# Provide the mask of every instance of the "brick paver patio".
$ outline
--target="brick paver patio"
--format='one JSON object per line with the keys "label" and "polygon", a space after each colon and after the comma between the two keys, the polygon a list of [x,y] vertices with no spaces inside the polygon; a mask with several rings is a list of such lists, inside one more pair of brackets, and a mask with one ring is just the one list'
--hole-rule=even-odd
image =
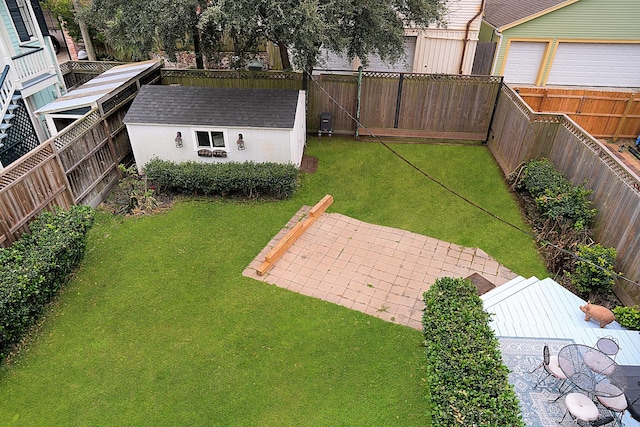
{"label": "brick paver patio", "polygon": [[497,286],[517,277],[515,273],[504,267],[480,249],[464,247],[407,231],[367,223],[336,213],[324,213],[264,276],[258,276],[256,270],[264,260],[266,255],[306,213],[311,208],[304,206],[246,268],[243,275],[303,294],[338,304],[392,322],[420,329],[423,307],[422,294],[440,277],[467,277],[476,272]]}

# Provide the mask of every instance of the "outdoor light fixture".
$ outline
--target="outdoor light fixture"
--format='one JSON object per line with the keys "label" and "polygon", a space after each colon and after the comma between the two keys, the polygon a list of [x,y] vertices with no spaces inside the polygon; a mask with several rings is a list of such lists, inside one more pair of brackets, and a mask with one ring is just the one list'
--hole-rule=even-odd
{"label": "outdoor light fixture", "polygon": [[182,136],[180,131],[178,131],[176,136],[175,139],[176,148],[181,148],[183,147],[183,143]]}
{"label": "outdoor light fixture", "polygon": [[239,137],[237,141],[236,140],[237,144],[238,150],[244,150],[245,148],[245,144],[243,139],[243,135],[241,134],[239,134]]}

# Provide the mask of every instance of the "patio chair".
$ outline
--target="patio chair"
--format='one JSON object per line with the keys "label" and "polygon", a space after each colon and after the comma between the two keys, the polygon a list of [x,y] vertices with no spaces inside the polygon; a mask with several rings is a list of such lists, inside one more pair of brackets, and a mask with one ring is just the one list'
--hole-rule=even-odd
{"label": "patio chair", "polygon": [[562,419],[557,423],[561,425],[568,413],[570,415],[575,425],[579,425],[580,421],[589,423],[597,421],[600,417],[600,413],[594,402],[586,395],[579,393],[569,393],[565,398],[565,402],[567,409]]}
{"label": "patio chair", "polygon": [[603,353],[609,356],[615,360],[615,358],[620,349],[618,342],[616,338],[609,336],[605,336],[607,337],[602,337],[597,340],[595,347]]}
{"label": "patio chair", "polygon": [[542,367],[543,369],[537,382],[534,386],[534,389],[541,383],[551,376],[557,380],[561,380],[562,382],[559,387],[559,391],[564,384],[567,378],[560,368],[557,355],[551,356],[548,345],[545,344],[543,348],[543,361],[533,370],[530,373],[534,372]]}
{"label": "patio chair", "polygon": [[[624,413],[628,407],[628,403],[626,397],[623,393],[623,391],[612,385],[608,385],[609,388],[617,389],[620,393],[618,396],[612,397],[608,397],[596,396],[597,400],[610,412],[613,418],[619,426],[622,426],[622,417]],[[599,383],[596,387],[597,391]]]}

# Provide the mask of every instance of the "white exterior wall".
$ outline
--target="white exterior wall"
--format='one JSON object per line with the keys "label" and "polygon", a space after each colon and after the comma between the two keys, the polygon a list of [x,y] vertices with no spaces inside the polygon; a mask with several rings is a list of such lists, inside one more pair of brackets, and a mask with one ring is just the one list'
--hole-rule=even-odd
{"label": "white exterior wall", "polygon": [[304,149],[306,145],[306,113],[305,111],[306,103],[305,99],[306,95],[305,91],[300,90],[299,93],[298,103],[297,103],[295,120],[293,129],[290,134],[290,138],[291,162],[300,167]]}
{"label": "white exterior wall", "polygon": [[[416,38],[414,52],[406,52],[406,57],[412,62],[406,67],[408,72],[416,73],[471,74],[482,18],[480,11],[482,0],[449,0],[448,5],[448,13],[445,19],[447,25],[441,28],[434,26],[427,28],[405,28],[405,36]],[[351,62],[334,54],[324,52],[328,59],[325,64],[320,64],[319,68],[338,70],[357,70],[359,63],[357,59]],[[404,71],[404,63],[389,67],[384,71],[397,72]],[[413,43],[407,43],[408,46],[413,47]],[[470,28],[467,34],[467,24]],[[372,64],[376,59],[371,59]]]}
{"label": "white exterior wall", "polygon": [[[440,28],[433,26],[426,29],[407,29],[404,34],[417,36],[416,48],[414,56],[413,73],[433,73],[456,74],[471,74],[482,18],[480,11],[482,0],[450,0],[447,6],[449,11],[446,17],[446,27]],[[467,34],[467,24],[470,28]]]}
{"label": "white exterior wall", "polygon": [[[291,147],[292,129],[238,128],[203,127],[171,125],[150,125],[126,124],[138,170],[141,174],[144,165],[154,157],[175,162],[196,161],[208,163],[215,162],[243,162],[247,161],[262,162],[293,163],[300,164],[301,154],[299,159],[294,159]],[[195,130],[223,131],[226,145],[227,157],[200,157],[197,153],[198,149],[195,137]],[[238,150],[236,143],[239,133],[242,133],[245,144],[245,150]],[[175,138],[178,131],[182,133],[183,148],[176,148]]]}

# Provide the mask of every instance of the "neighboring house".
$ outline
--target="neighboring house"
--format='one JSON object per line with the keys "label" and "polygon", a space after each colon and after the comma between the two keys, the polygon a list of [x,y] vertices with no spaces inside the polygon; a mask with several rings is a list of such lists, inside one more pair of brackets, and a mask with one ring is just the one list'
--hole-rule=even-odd
{"label": "neighboring house", "polygon": [[44,125],[38,121],[33,112],[42,106],[52,101],[65,91],[64,82],[58,66],[54,49],[48,34],[46,25],[38,0],[0,0],[0,51],[2,55],[2,73],[0,77],[0,117],[2,121],[0,125],[0,169],[8,165],[40,144],[48,136]]}
{"label": "neighboring house", "polygon": [[175,162],[195,161],[206,162],[242,162],[246,161],[288,163],[300,165],[306,139],[305,92],[296,90],[250,89],[147,85],[141,88],[123,121],[126,125],[138,170],[142,172],[145,164],[154,157]]}
{"label": "neighboring house", "polygon": [[[484,0],[449,0],[447,4],[448,12],[445,18],[445,27],[439,27],[434,25],[427,28],[405,28],[405,58],[394,64],[385,63],[378,57],[372,55],[369,59],[369,64],[364,71],[419,73],[458,74],[471,74],[472,70],[480,26]],[[322,56],[322,63],[317,66],[317,70],[357,70],[361,64],[358,59],[352,61],[325,50]]]}
{"label": "neighboring house", "polygon": [[503,75],[506,83],[542,86],[548,85],[602,87],[640,87],[640,3],[636,0],[486,0],[485,14],[480,35],[481,42],[495,42],[497,46],[492,68],[492,74]]}
{"label": "neighboring house", "polygon": [[163,64],[161,60],[149,60],[146,61],[115,66],[65,94],[35,111],[35,113],[41,120],[45,121],[51,137],[55,136],[66,127],[89,112],[105,99],[112,98],[117,92],[124,91],[128,94],[133,90],[155,78]]}

